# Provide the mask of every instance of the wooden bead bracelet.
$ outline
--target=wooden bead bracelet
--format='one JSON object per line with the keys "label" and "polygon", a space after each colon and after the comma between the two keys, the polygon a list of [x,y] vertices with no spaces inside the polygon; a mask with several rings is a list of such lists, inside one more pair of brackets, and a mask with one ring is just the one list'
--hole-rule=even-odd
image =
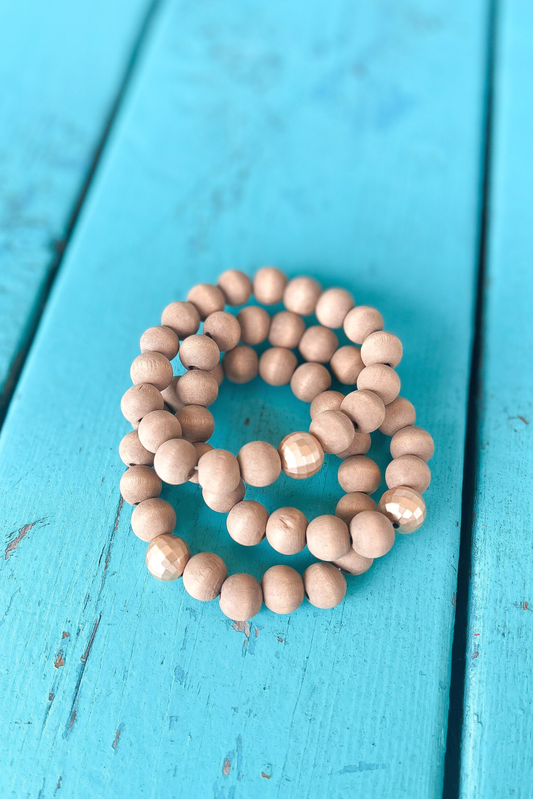
{"label": "wooden bead bracelet", "polygon": [[[402,358],[402,344],[396,336],[383,331],[383,319],[377,310],[364,305],[355,307],[351,295],[340,287],[323,291],[314,279],[300,276],[290,281],[275,267],[264,267],[252,281],[243,273],[233,269],[222,274],[217,285],[201,284],[190,290],[186,302],[172,302],[162,313],[161,326],[148,329],[140,339],[141,353],[130,367],[133,384],[121,401],[122,412],[135,429],[122,439],[119,455],[128,467],[120,482],[123,499],[134,506],[131,525],[138,538],[149,543],[146,558],[147,567],[156,578],[167,581],[182,577],[186,591],[203,602],[219,596],[222,611],[235,621],[245,621],[257,613],[263,603],[276,613],[288,613],[300,606],[305,594],[315,607],[332,608],[345,598],[346,582],[342,573],[361,574],[393,547],[395,531],[409,533],[420,527],[426,516],[422,495],[430,483],[429,461],[434,451],[431,435],[415,426],[416,416],[411,402],[399,396],[400,380],[394,370]],[[287,434],[277,449],[264,440],[246,443],[236,456],[206,443],[214,431],[214,419],[207,407],[214,402],[224,377],[235,383],[247,383],[258,374],[274,387],[289,384],[295,396],[310,404],[311,423],[308,431]],[[169,503],[159,498],[163,481],[176,486],[188,481],[199,483],[205,503],[214,511],[228,513],[227,528],[232,539],[245,546],[255,545],[265,538],[280,554],[295,554],[305,547],[322,562],[311,564],[302,577],[289,566],[278,565],[266,570],[261,583],[247,573],[229,576],[220,556],[206,552],[191,556],[186,542],[173,534],[177,516]],[[312,476],[322,467],[325,452],[342,458],[337,478],[345,494],[338,502],[334,515],[319,516],[310,522],[297,508],[281,508],[269,514],[262,504],[245,498],[245,484],[262,488],[274,482],[282,471],[297,480]],[[377,505],[369,495],[377,489],[382,478],[378,466],[367,455],[371,442],[370,433],[377,429],[391,437],[391,461],[385,475],[388,488]],[[285,309],[271,317],[260,305],[245,305],[253,293],[257,301],[268,306],[284,301]],[[332,389],[328,362],[333,375],[341,384],[358,387],[346,395]],[[186,374],[174,377],[171,362],[178,353]],[[340,347],[334,329],[342,328],[351,344]],[[253,347],[267,340],[271,346],[259,358]],[[306,327],[303,317],[315,313],[319,324]],[[224,310],[225,305],[243,306],[236,316]],[[296,347],[305,362],[298,366]]]}

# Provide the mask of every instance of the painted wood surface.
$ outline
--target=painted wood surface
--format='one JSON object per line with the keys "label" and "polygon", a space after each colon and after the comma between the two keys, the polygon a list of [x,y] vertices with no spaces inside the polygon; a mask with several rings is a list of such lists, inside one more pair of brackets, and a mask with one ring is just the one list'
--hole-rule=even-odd
{"label": "painted wood surface", "polygon": [[59,3],[37,3],[32,0],[18,0],[0,4],[0,318],[2,322],[0,341],[0,413],[3,409],[4,390],[11,389],[9,378],[23,355],[40,309],[50,273],[54,270],[64,248],[70,222],[126,70],[130,55],[151,3],[146,0],[69,0]]}
{"label": "painted wood surface", "polygon": [[464,727],[462,749],[462,796],[495,799],[506,796],[524,799],[531,796],[533,768],[533,696],[531,686],[533,619],[533,554],[531,540],[531,519],[533,515],[533,384],[531,361],[533,334],[532,306],[533,288],[533,229],[531,223],[533,172],[531,145],[533,138],[533,117],[529,95],[533,74],[531,35],[533,28],[533,7],[526,0],[506,1],[500,4],[496,61],[494,141],[492,151],[489,240],[486,291],[487,302],[484,335],[481,407],[478,449],[480,458],[475,505],[469,614]]}
{"label": "painted wood surface", "polygon": [[[484,2],[354,3],[282,2],[188,3],[169,0],[155,27],[105,151],[14,398],[0,443],[0,483],[4,491],[1,630],[3,762],[0,790],[5,797],[213,797],[217,798],[363,796],[426,799],[441,797],[458,549],[465,409],[479,225],[487,16]],[[437,441],[427,523],[417,535],[400,537],[392,553],[361,578],[352,580],[343,606],[323,613],[305,604],[289,619],[263,611],[244,628],[223,618],[216,603],[203,605],[185,596],[181,584],[160,585],[144,570],[144,547],[130,531],[130,509],[120,504],[118,442],[127,429],[118,408],[141,331],[158,321],[162,306],[231,266],[251,270],[266,262],[352,288],[358,302],[376,304],[405,345],[401,392],[415,403],[420,421]],[[287,431],[308,426],[308,410],[285,389],[267,389],[255,381],[245,389],[225,385],[213,409],[218,422],[213,444],[234,448],[259,436],[276,444]],[[193,486],[163,492],[176,504],[179,530],[195,550],[215,549],[234,572],[246,568],[257,576],[278,560],[264,543],[250,554],[228,540],[224,519],[201,506]],[[294,503],[310,514],[332,511],[339,495],[334,457],[306,487],[283,480],[260,495],[268,508]],[[380,464],[387,461],[387,441],[375,440]],[[302,554],[289,562],[303,569],[309,558]]]}

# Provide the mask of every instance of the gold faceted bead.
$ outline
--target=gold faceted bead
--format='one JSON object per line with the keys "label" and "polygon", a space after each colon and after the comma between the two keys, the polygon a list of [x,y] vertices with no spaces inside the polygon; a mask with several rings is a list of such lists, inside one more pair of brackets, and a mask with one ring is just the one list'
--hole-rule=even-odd
{"label": "gold faceted bead", "polygon": [[413,489],[408,487],[399,486],[388,490],[382,496],[378,507],[379,511],[389,518],[399,533],[410,533],[418,529],[423,523],[426,517],[426,507],[425,502],[421,495]]}
{"label": "gold faceted bead", "polygon": [[315,436],[305,432],[296,432],[288,435],[283,439],[278,448],[283,471],[289,476],[296,479],[304,479],[310,477],[319,471],[324,461],[324,452],[321,445]]}
{"label": "gold faceted bead", "polygon": [[170,534],[163,534],[155,538],[149,545],[147,549],[145,561],[148,569],[153,576],[162,581],[172,581],[177,579],[182,576],[185,567],[190,557],[190,551],[186,542],[180,537]]}

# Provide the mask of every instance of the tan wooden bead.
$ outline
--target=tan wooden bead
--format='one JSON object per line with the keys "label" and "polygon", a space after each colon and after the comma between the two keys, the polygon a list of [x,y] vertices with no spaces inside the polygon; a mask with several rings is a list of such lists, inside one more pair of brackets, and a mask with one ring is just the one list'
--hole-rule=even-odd
{"label": "tan wooden bead", "polygon": [[404,455],[410,455],[417,456],[426,462],[431,459],[434,453],[434,443],[430,434],[421,428],[413,426],[406,426],[396,432],[393,436],[390,445],[391,456],[396,459]]}
{"label": "tan wooden bead", "polygon": [[134,508],[131,518],[131,526],[134,533],[139,539],[148,542],[160,535],[173,533],[176,525],[176,514],[172,506],[166,501],[160,498],[151,498],[143,501]]}
{"label": "tan wooden bead", "polygon": [[287,277],[278,269],[271,266],[267,266],[260,269],[255,275],[253,281],[253,293],[258,302],[265,305],[270,305],[278,303],[282,300],[285,287],[287,283]]}
{"label": "tan wooden bead", "polygon": [[265,309],[258,306],[247,306],[238,312],[237,317],[241,330],[241,335],[240,339],[243,344],[251,345],[255,346],[265,341],[269,333],[271,321],[271,317]]}
{"label": "tan wooden bead", "polygon": [[382,316],[376,309],[369,306],[356,306],[346,316],[343,327],[347,338],[354,343],[362,345],[366,338],[374,332],[382,330],[384,322]]}
{"label": "tan wooden bead", "polygon": [[274,347],[282,347],[288,349],[293,349],[297,347],[305,330],[305,323],[300,315],[287,311],[280,311],[272,317],[268,339],[270,344]]}
{"label": "tan wooden bead", "polygon": [[320,325],[314,325],[307,328],[302,336],[299,345],[299,352],[306,361],[311,362],[324,364],[330,361],[338,346],[338,339],[335,333],[331,330]]}
{"label": "tan wooden bead", "polygon": [[154,458],[153,453],[147,450],[140,442],[137,429],[126,434],[121,441],[119,447],[119,454],[122,461],[126,466],[145,465],[152,466]]}
{"label": "tan wooden bead", "polygon": [[218,286],[223,291],[227,304],[234,306],[244,305],[250,299],[252,292],[252,283],[248,276],[241,271],[237,270],[227,270],[218,278]]}
{"label": "tan wooden bead", "polygon": [[354,436],[354,428],[353,423],[345,414],[338,410],[333,410],[329,411],[324,411],[316,416],[312,421],[309,428],[309,432],[317,438],[326,454],[336,454],[345,450],[352,444]]}
{"label": "tan wooden bead", "polygon": [[162,485],[161,480],[151,467],[142,465],[127,468],[121,478],[120,483],[120,492],[125,502],[131,505],[136,505],[149,498],[158,497],[162,489]]}
{"label": "tan wooden bead", "polygon": [[170,439],[161,445],[155,454],[154,467],[157,474],[163,481],[171,485],[178,485],[187,482],[193,473],[198,461],[198,453],[191,443],[182,439]]}
{"label": "tan wooden bead", "polygon": [[210,372],[197,369],[193,369],[182,375],[177,385],[177,395],[179,400],[185,405],[201,405],[206,407],[212,404],[216,399],[218,395],[218,384],[216,379]]}
{"label": "tan wooden bead", "polygon": [[392,437],[396,432],[404,427],[414,425],[416,418],[416,412],[414,407],[410,401],[399,396],[386,406],[385,411],[385,418],[379,429],[383,434]]}
{"label": "tan wooden bead", "polygon": [[354,301],[352,295],[344,289],[340,288],[332,288],[323,292],[317,301],[315,313],[320,324],[330,328],[342,328],[345,319],[348,312],[354,307]]}
{"label": "tan wooden bead", "polygon": [[220,351],[215,341],[206,335],[202,334],[195,334],[184,339],[181,345],[180,352],[180,358],[181,362],[186,369],[196,369],[205,371],[209,371],[215,368],[220,358]]}
{"label": "tan wooden bead", "polygon": [[180,340],[182,340],[196,333],[200,325],[200,316],[196,307],[190,302],[177,301],[170,304],[164,309],[161,319],[161,324],[170,328],[175,332]]}
{"label": "tan wooden bead", "polygon": [[258,544],[265,538],[266,532],[266,526],[269,515],[265,507],[261,504],[253,500],[243,500],[235,505],[229,512],[226,522],[228,532],[232,539],[244,546],[254,546]]}
{"label": "tan wooden bead", "polygon": [[138,435],[141,443],[150,453],[155,453],[160,446],[167,440],[181,437],[181,425],[175,415],[165,410],[152,411],[143,418],[138,429]]}
{"label": "tan wooden bead", "polygon": [[179,340],[177,335],[169,326],[158,326],[147,329],[140,338],[140,348],[142,353],[149,352],[158,352],[163,354],[169,361],[176,357],[179,347]]}
{"label": "tan wooden bead", "polygon": [[[193,442],[193,446],[194,446],[198,454],[198,461],[207,452],[213,450],[213,446],[208,443],[204,442]],[[188,481],[195,484],[198,484],[198,466],[197,466]]]}
{"label": "tan wooden bead", "polygon": [[231,350],[238,344],[241,336],[241,330],[239,322],[234,315],[224,311],[217,311],[206,318],[203,328],[203,333],[212,339],[217,345],[220,352]]}
{"label": "tan wooden bead", "polygon": [[154,386],[160,391],[166,388],[171,382],[173,375],[173,370],[168,358],[157,352],[147,352],[140,355],[135,358],[131,366],[130,373],[131,379],[134,385],[149,383]]}
{"label": "tan wooden bead", "polygon": [[307,545],[309,551],[317,558],[324,561],[333,561],[347,554],[351,547],[351,542],[347,524],[342,519],[337,516],[329,515],[321,515],[312,520],[309,524],[306,531]]}
{"label": "tan wooden bead", "polygon": [[257,376],[258,372],[258,357],[256,352],[250,347],[246,345],[239,345],[232,350],[224,354],[222,361],[223,370],[225,375],[229,381],[238,384],[244,384],[249,382]]}
{"label": "tan wooden bead", "polygon": [[287,555],[292,555],[300,552],[305,548],[306,542],[306,531],[308,523],[307,519],[301,511],[295,508],[289,507],[284,507],[276,510],[270,515],[266,524],[266,536],[269,543],[273,549],[282,554]]}
{"label": "tan wooden bead", "polygon": [[340,459],[344,460],[354,455],[365,455],[370,450],[371,444],[371,437],[369,433],[362,433],[355,429],[353,439],[351,445],[344,450],[336,454]]}
{"label": "tan wooden bead", "polygon": [[398,397],[401,386],[400,378],[392,367],[382,364],[374,364],[364,368],[361,372],[357,380],[357,387],[362,390],[364,389],[372,391],[380,396],[385,406],[389,404]]}
{"label": "tan wooden bead", "polygon": [[367,558],[358,554],[352,547],[347,554],[336,560],[332,563],[343,572],[357,576],[362,574],[369,570],[375,560],[372,558]]}
{"label": "tan wooden bead", "polygon": [[358,492],[351,492],[341,497],[336,506],[335,515],[342,519],[348,525],[353,517],[359,513],[366,510],[377,510],[377,505],[373,498],[366,493]]}
{"label": "tan wooden bead", "polygon": [[190,551],[186,542],[178,536],[165,534],[153,539],[149,545],[146,552],[145,561],[148,569],[153,576],[162,581],[172,581],[177,579],[182,576],[186,564],[190,557]]}
{"label": "tan wooden bead", "polygon": [[379,468],[375,462],[370,458],[364,455],[356,455],[350,457],[343,461],[339,467],[338,474],[338,480],[341,487],[346,493],[359,492],[371,494],[376,491],[380,484],[381,480],[381,473]]}
{"label": "tan wooden bead", "polygon": [[237,488],[241,481],[240,467],[236,457],[229,451],[222,449],[211,449],[202,456],[198,463],[198,481],[201,487],[213,493],[220,494],[229,494]]}
{"label": "tan wooden bead", "polygon": [[291,350],[280,347],[271,347],[263,352],[259,359],[259,373],[262,379],[269,385],[278,386],[287,385],[290,381],[298,363],[296,355]]}
{"label": "tan wooden bead", "polygon": [[175,412],[184,407],[184,403],[179,400],[177,393],[177,387],[179,379],[179,376],[174,376],[169,386],[161,392],[161,396],[162,396],[165,404]]}
{"label": "tan wooden bead", "polygon": [[395,488],[399,486],[404,486],[413,489],[420,494],[423,494],[429,486],[431,481],[431,472],[429,467],[425,461],[414,455],[403,455],[392,460],[387,467],[385,474],[385,478],[388,488]]}
{"label": "tan wooden bead", "polygon": [[328,410],[340,410],[341,404],[345,396],[340,392],[332,390],[328,390],[321,393],[312,400],[310,407],[310,415],[312,420],[321,413]]}
{"label": "tan wooden bead", "polygon": [[350,523],[350,531],[353,549],[361,556],[369,558],[378,558],[384,556],[393,546],[395,539],[395,530],[390,520],[383,514],[378,511],[363,511],[353,517]]}
{"label": "tan wooden bead", "polygon": [[220,494],[212,492],[207,489],[202,489],[202,496],[205,503],[211,510],[221,513],[227,513],[238,503],[242,501],[245,495],[245,488],[244,484],[241,480],[237,488],[230,492],[225,494]]}
{"label": "tan wooden bead", "polygon": [[182,438],[192,443],[207,441],[213,434],[215,428],[215,424],[213,416],[209,410],[203,406],[195,405],[190,405],[184,407],[175,414],[180,422],[182,429]]}
{"label": "tan wooden bead", "polygon": [[394,368],[400,363],[403,353],[403,349],[402,344],[399,338],[393,334],[383,331],[377,331],[366,337],[361,348],[361,357],[366,367],[378,363],[385,364]]}
{"label": "tan wooden bead", "polygon": [[265,572],[262,579],[262,585],[264,602],[268,609],[278,614],[288,614],[297,609],[302,603],[305,595],[304,590],[303,579],[295,569],[285,565],[275,565]]}
{"label": "tan wooden bead", "polygon": [[160,391],[150,384],[138,384],[127,390],[123,396],[121,402],[121,410],[126,420],[130,422],[135,429],[137,429],[142,418],[148,413],[154,410],[162,410],[164,407],[164,401]]}
{"label": "tan wooden bead", "polygon": [[183,585],[188,594],[199,601],[210,601],[219,596],[222,586],[227,577],[227,568],[224,562],[217,554],[209,552],[202,552],[195,555],[188,560],[183,573]]}
{"label": "tan wooden bead", "polygon": [[347,415],[353,422],[356,426],[357,431],[361,433],[369,433],[378,429],[385,419],[385,407],[383,401],[379,395],[372,391],[360,389],[349,393],[343,400],[341,404],[341,411]]}
{"label": "tan wooden bead", "polygon": [[290,383],[291,389],[294,395],[299,399],[305,402],[311,403],[318,395],[326,391],[331,385],[331,376],[327,368],[321,364],[317,363],[304,363],[297,367],[293,374]]}
{"label": "tan wooden bead", "polygon": [[216,380],[219,387],[223,383],[224,379],[224,371],[220,360],[213,369],[209,370],[210,372]]}
{"label": "tan wooden bead", "polygon": [[198,284],[189,291],[187,298],[188,301],[194,304],[198,311],[202,320],[204,320],[211,314],[217,311],[223,311],[225,304],[225,297],[223,291],[217,286],[209,284]]}
{"label": "tan wooden bead", "polygon": [[349,345],[345,345],[336,350],[331,359],[330,364],[330,368],[333,376],[343,384],[348,385],[355,385],[358,377],[364,366],[359,348]]}
{"label": "tan wooden bead", "polygon": [[243,573],[230,575],[222,585],[219,603],[222,611],[230,620],[244,622],[256,615],[261,609],[263,597],[260,583],[253,576]]}
{"label": "tan wooden bead", "polygon": [[242,478],[246,484],[256,487],[264,487],[272,484],[279,477],[281,470],[281,461],[277,449],[265,441],[252,441],[244,445],[239,451],[237,457],[240,467]]}
{"label": "tan wooden bead", "polygon": [[321,293],[321,286],[315,279],[305,276],[300,276],[289,281],[285,288],[283,295],[283,301],[286,308],[289,311],[302,316],[308,316],[314,313],[318,299]]}
{"label": "tan wooden bead", "polygon": [[314,606],[321,609],[329,609],[334,607],[341,603],[345,596],[347,587],[346,580],[340,570],[330,563],[314,563],[305,570],[303,577],[305,592],[310,603]]}

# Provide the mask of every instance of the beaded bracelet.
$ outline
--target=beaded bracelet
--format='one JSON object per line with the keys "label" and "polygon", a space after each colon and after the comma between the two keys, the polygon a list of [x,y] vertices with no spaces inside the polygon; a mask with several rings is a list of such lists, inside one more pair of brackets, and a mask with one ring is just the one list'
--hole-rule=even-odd
{"label": "beaded bracelet", "polygon": [[[133,505],[132,528],[138,537],[149,543],[145,562],[153,575],[164,581],[183,576],[185,589],[195,598],[206,601],[219,595],[222,612],[238,622],[252,617],[264,603],[276,613],[288,613],[300,606],[305,594],[315,607],[330,608],[341,602],[347,590],[343,572],[360,575],[393,546],[395,530],[411,533],[425,521],[425,505],[421,495],[429,485],[430,473],[426,461],[434,454],[431,435],[415,426],[415,410],[409,401],[399,396],[400,382],[394,369],[402,358],[402,345],[397,337],[383,331],[383,319],[376,309],[354,305],[351,295],[340,287],[323,291],[313,278],[297,277],[289,282],[275,267],[265,267],[256,274],[253,285],[254,299],[268,306],[283,301],[286,309],[272,316],[257,304],[243,307],[236,316],[224,311],[225,304],[244,305],[253,294],[250,278],[234,269],[224,273],[216,286],[202,284],[191,289],[186,302],[173,302],[162,312],[162,326],[148,329],[141,338],[141,355],[131,364],[133,387],[122,397],[122,412],[135,428],[121,441],[120,456],[129,467],[120,482],[123,499]],[[294,395],[311,404],[310,432],[288,433],[277,449],[263,441],[249,442],[235,455],[206,443],[214,431],[214,419],[207,407],[215,401],[224,376],[236,384],[251,381],[258,373],[270,385],[291,385]],[[266,571],[261,584],[248,574],[227,576],[225,563],[213,552],[191,556],[187,544],[173,533],[177,516],[169,503],[158,498],[163,481],[175,485],[189,481],[200,483],[204,501],[212,510],[228,513],[227,528],[234,541],[250,547],[265,538],[281,554],[295,554],[305,547],[324,562],[312,564],[301,577],[291,566],[275,566]],[[245,484],[261,487],[271,484],[282,471],[299,480],[318,472],[327,453],[342,458],[338,481],[346,493],[337,504],[335,516],[323,515],[309,522],[297,508],[282,508],[269,515],[262,504],[245,499]],[[381,483],[381,471],[368,456],[371,432],[377,429],[391,437],[392,461],[385,473],[388,488],[378,506],[370,496]],[[358,388],[346,395],[331,389],[331,375],[325,363],[340,383]],[[174,378],[171,361],[179,353],[186,374]],[[342,327],[353,344],[340,347],[333,329]],[[267,339],[272,346],[259,357],[252,347]],[[302,318],[315,312],[319,324],[307,328]],[[299,367],[295,347],[305,361]],[[203,319],[203,333],[197,333]]]}

